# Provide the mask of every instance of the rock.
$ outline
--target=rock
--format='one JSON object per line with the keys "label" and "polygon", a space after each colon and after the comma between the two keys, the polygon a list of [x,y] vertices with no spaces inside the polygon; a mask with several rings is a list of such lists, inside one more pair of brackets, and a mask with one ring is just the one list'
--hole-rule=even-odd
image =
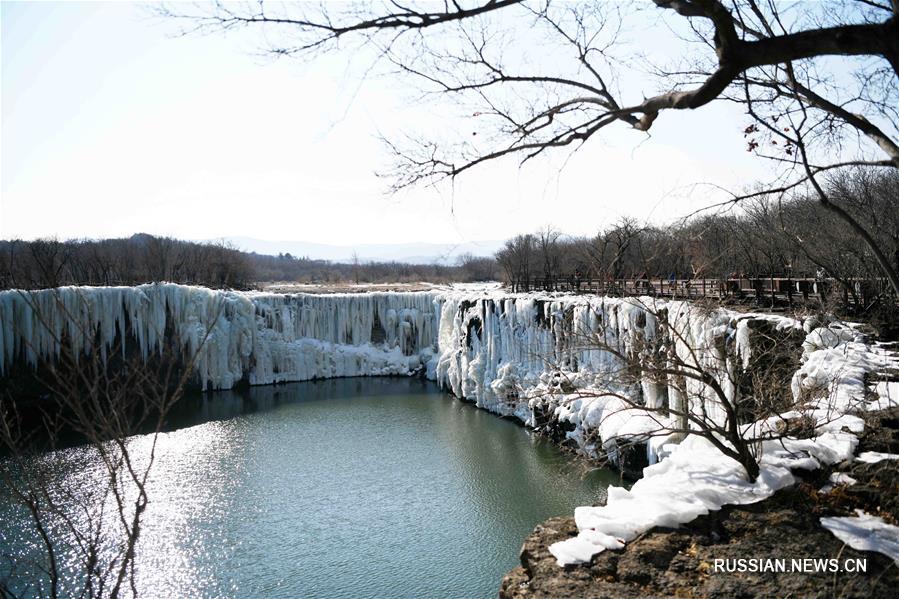
{"label": "rock", "polygon": [[643,469],[649,465],[647,454],[647,443],[645,442],[630,442],[625,445],[619,446],[617,450],[618,460],[618,468],[625,478],[635,481],[643,477]]}
{"label": "rock", "polygon": [[[549,545],[577,533],[573,518],[553,518],[538,526],[525,541],[521,553],[521,565],[508,573],[502,581],[499,597],[507,599],[576,597],[580,598],[687,597],[832,597],[836,588],[840,597],[858,597],[866,599],[892,598],[899,583],[899,571],[890,558],[877,553],[859,552],[849,548],[820,526],[821,506],[808,494],[815,493],[811,485],[800,484],[759,503],[745,506],[731,506],[698,519],[679,529],[654,529],[632,541],[621,551],[603,551],[590,564],[561,568],[548,550]],[[740,558],[811,558],[866,559],[866,574],[804,572],[760,573],[715,572],[714,559],[735,559]]]}

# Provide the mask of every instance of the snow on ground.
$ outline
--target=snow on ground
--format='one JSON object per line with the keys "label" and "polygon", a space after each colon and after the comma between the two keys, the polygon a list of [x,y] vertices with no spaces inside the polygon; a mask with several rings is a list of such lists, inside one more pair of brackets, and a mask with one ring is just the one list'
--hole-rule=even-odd
{"label": "snow on ground", "polygon": [[273,293],[299,293],[322,294],[347,293],[390,292],[413,292],[428,291],[447,288],[445,286],[427,282],[383,283],[306,283],[284,282],[270,282],[259,285],[264,292]]}
{"label": "snow on ground", "polygon": [[899,382],[880,382],[876,384],[874,391],[878,396],[875,407],[870,408],[879,410],[888,409],[892,407],[899,407]]}
{"label": "snow on ground", "polygon": [[452,283],[447,287],[443,287],[458,292],[474,293],[483,292],[494,292],[501,291],[503,284],[497,281],[485,281],[487,282],[457,283]]}
{"label": "snow on ground", "polygon": [[888,524],[878,517],[868,514],[861,510],[856,510],[857,516],[853,517],[824,517],[820,519],[823,527],[830,531],[839,539],[851,547],[858,550],[879,552],[890,557],[899,565],[899,527]]}
{"label": "snow on ground", "polygon": [[869,451],[863,452],[856,457],[856,461],[871,464],[886,460],[894,460],[899,459],[899,454],[888,453]]}
{"label": "snow on ground", "polygon": [[828,493],[834,490],[838,486],[850,486],[858,482],[856,479],[843,472],[833,472],[828,479],[829,482],[820,489],[820,493]]}
{"label": "snow on ground", "polygon": [[690,436],[666,459],[645,469],[643,478],[637,481],[630,490],[619,487],[609,487],[606,506],[575,508],[575,521],[580,532],[576,537],[553,544],[549,549],[561,565],[588,562],[595,554],[607,549],[619,549],[642,533],[656,526],[676,527],[728,504],[747,504],[766,498],[777,490],[793,483],[789,459],[781,454],[766,457],[760,478],[753,484],[746,481],[745,473],[736,462],[726,457],[706,440],[696,436]]}

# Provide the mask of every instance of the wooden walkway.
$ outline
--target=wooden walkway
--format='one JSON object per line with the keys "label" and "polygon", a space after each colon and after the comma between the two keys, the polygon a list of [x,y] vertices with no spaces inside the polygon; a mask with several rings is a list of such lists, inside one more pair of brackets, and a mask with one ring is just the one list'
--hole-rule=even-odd
{"label": "wooden walkway", "polygon": [[842,294],[844,305],[857,304],[867,306],[884,298],[893,296],[891,287],[885,279],[866,280],[858,279],[851,280],[852,291],[834,279],[768,277],[715,279],[690,279],[686,280],[637,278],[633,279],[610,279],[578,278],[573,275],[547,278],[535,278],[525,282],[512,282],[512,288],[516,291],[540,291],[625,296],[641,295],[682,299],[699,298],[723,298],[754,299],[758,302],[785,303],[792,305],[794,301],[824,301],[834,290]]}

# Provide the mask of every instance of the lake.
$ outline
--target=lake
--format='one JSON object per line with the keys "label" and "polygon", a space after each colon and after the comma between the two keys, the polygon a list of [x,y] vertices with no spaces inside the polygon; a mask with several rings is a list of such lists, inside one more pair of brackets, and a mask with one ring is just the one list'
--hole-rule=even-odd
{"label": "lake", "polygon": [[[521,543],[534,526],[550,516],[571,515],[575,506],[602,502],[608,484],[620,484],[616,473],[592,469],[516,423],[478,409],[439,390],[432,382],[401,378],[352,378],[261,387],[186,398],[172,415],[169,431],[160,436],[149,488],[150,497],[138,550],[137,582],[141,597],[404,597],[495,597],[503,574],[516,565]],[[35,544],[34,533],[23,528],[28,521],[3,490],[0,500],[0,548],[22,561]],[[70,469],[57,475],[78,477],[78,485],[97,485],[102,478],[93,453],[81,446],[63,450]],[[147,436],[133,440],[138,452],[150,442]]]}

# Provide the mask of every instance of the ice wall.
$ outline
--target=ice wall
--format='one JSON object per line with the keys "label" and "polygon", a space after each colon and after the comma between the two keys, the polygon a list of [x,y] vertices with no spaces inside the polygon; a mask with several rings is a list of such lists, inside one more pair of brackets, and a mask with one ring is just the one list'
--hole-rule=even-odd
{"label": "ice wall", "polygon": [[[95,350],[105,357],[124,336],[123,352],[132,343],[145,357],[170,346],[196,357],[196,375],[203,388],[228,389],[242,380],[255,384],[362,375],[404,375],[422,369],[445,388],[487,410],[516,417],[536,428],[552,423],[587,454],[615,453],[615,439],[644,437],[659,429],[661,416],[632,406],[684,408],[721,422],[725,417],[710,387],[695,379],[667,375],[653,378],[632,370],[633,358],[661,366],[677,361],[712,373],[731,399],[737,391],[731,382],[733,369],[747,366],[752,352],[751,320],[774,319],[776,327],[799,327],[794,320],[704,309],[688,303],[641,298],[611,298],[504,293],[500,290],[459,289],[420,293],[306,294],[241,293],[170,284],[152,284],[135,287],[70,287],[32,292],[0,291],[0,376],[18,359],[34,365],[42,359],[53,359],[66,344],[80,354]],[[648,453],[653,460],[659,447],[653,446]]]}
{"label": "ice wall", "polygon": [[67,346],[82,354],[96,349],[105,358],[125,332],[122,352],[133,342],[145,357],[170,343],[190,355],[196,355],[196,373],[203,388],[226,389],[245,378],[251,385],[343,376],[406,374],[424,365],[436,348],[437,317],[432,293],[383,293],[316,295],[291,295],[233,292],[170,284],[152,284],[135,287],[69,287],[37,291],[0,291],[0,376],[18,359],[35,366],[40,359],[51,359]]}
{"label": "ice wall", "polygon": [[[755,502],[794,482],[792,469],[809,469],[851,458],[864,422],[848,412],[866,405],[866,377],[871,371],[897,367],[885,354],[869,347],[855,327],[833,323],[826,326],[776,316],[742,313],[644,297],[623,299],[577,296],[510,295],[498,290],[447,290],[442,292],[297,295],[227,292],[164,283],[127,288],[64,288],[34,292],[0,291],[0,377],[19,359],[33,365],[58,355],[66,343],[79,354],[95,351],[106,357],[120,339],[135,345],[145,357],[170,345],[197,356],[196,373],[204,387],[227,388],[244,379],[253,384],[344,376],[408,374],[422,368],[443,387],[496,413],[516,416],[534,428],[552,423],[587,454],[609,453],[614,458],[619,442],[648,437],[680,425],[649,408],[687,409],[721,423],[725,417],[718,399],[705,382],[668,373],[650,376],[632,367],[634,360],[710,373],[731,402],[741,391],[732,382],[738,369],[753,369],[759,335],[779,344],[783,336],[799,333],[804,357],[792,380],[793,403],[803,407],[744,426],[754,437],[764,436],[789,418],[813,417],[815,436],[762,441],[759,479],[749,484],[742,467],[699,436],[691,435],[675,447],[662,435],[645,443],[650,461],[667,454],[667,459],[643,470],[644,477],[630,490],[610,488],[607,506],[578,508],[574,515],[581,534],[549,548],[562,564],[586,561],[601,550],[617,548],[654,526],[675,526],[728,503]],[[895,403],[885,396],[870,410]]]}
{"label": "ice wall", "polygon": [[[608,298],[585,296],[554,296],[485,294],[481,297],[449,294],[440,299],[438,354],[434,363],[434,376],[441,385],[491,411],[516,417],[537,428],[548,420],[564,423],[568,438],[589,454],[614,453],[614,439],[644,437],[663,428],[678,428],[678,423],[640,409],[634,403],[653,408],[685,409],[722,424],[726,418],[720,402],[710,386],[695,378],[658,374],[660,370],[677,364],[681,371],[692,368],[714,375],[729,401],[739,392],[733,385],[735,369],[748,367],[754,344],[750,328],[765,320],[773,330],[802,330],[797,320],[772,316],[743,314],[723,309],[706,309],[686,302],[639,298]],[[655,377],[633,369],[634,360],[654,364]],[[649,449],[651,462],[666,439],[659,437]]]}

